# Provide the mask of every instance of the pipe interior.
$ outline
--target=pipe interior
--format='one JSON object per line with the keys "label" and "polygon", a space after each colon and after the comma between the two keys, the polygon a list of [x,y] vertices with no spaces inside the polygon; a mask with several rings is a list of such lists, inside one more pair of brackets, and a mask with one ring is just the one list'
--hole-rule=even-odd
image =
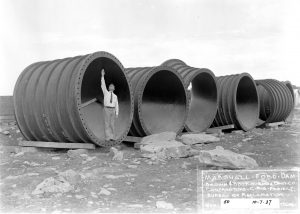
{"label": "pipe interior", "polygon": [[256,124],[258,117],[259,107],[256,86],[252,80],[252,79],[246,76],[245,76],[240,79],[237,89],[236,96],[236,109],[237,118],[241,127],[245,130],[248,130],[253,128],[257,125]]}
{"label": "pipe interior", "polygon": [[186,111],[186,95],[183,83],[180,80],[174,73],[167,70],[161,70],[151,76],[145,86],[144,91],[142,97],[142,102],[140,112],[141,117],[146,128],[151,134],[156,133],[167,131],[171,131],[178,132],[182,128],[185,119]]}
{"label": "pipe interior", "polygon": [[288,88],[292,96],[293,100],[294,103],[295,101],[295,99],[292,85],[292,84],[288,82],[284,84],[288,87]]}
{"label": "pipe interior", "polygon": [[103,93],[101,87],[101,69],[103,68],[105,71],[105,80],[107,88],[111,82],[115,85],[115,89],[114,93],[118,96],[119,110],[119,115],[115,122],[115,127],[116,139],[120,138],[124,133],[131,122],[130,119],[131,109],[130,94],[130,90],[125,76],[122,70],[117,63],[112,60],[104,57],[100,57],[95,59],[91,62],[87,68],[83,77],[82,83],[81,94],[81,102],[84,103],[94,98],[97,98],[97,102],[95,102],[87,106],[82,109],[83,114],[89,128],[99,140],[105,140],[104,123]]}
{"label": "pipe interior", "polygon": [[190,104],[189,109],[188,118],[186,122],[187,126],[193,131],[202,131],[209,126],[213,118],[215,117],[217,105],[217,88],[216,83],[214,79],[210,74],[206,73],[201,73],[195,76],[191,82],[192,86],[191,90],[189,92],[191,96],[190,99]]}
{"label": "pipe interior", "polygon": [[259,119],[263,121],[266,121],[269,117],[271,113],[271,99],[268,91],[261,85],[257,85],[257,90],[259,98],[260,108],[259,115]]}

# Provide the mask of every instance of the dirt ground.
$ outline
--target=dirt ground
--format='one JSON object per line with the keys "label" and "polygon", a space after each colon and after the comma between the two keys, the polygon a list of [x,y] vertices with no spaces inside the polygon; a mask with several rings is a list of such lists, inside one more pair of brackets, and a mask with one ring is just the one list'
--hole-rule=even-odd
{"label": "dirt ground", "polygon": [[[197,212],[197,168],[201,170],[210,168],[198,166],[196,157],[172,159],[165,162],[149,160],[141,157],[139,150],[127,145],[121,145],[125,158],[121,161],[113,160],[108,148],[99,148],[84,155],[73,157],[69,157],[66,150],[39,150],[31,152],[21,152],[16,150],[19,141],[23,139],[21,134],[14,124],[8,127],[9,135],[0,134],[0,152],[1,156],[0,165],[1,174],[0,187],[1,207],[0,212],[37,212],[41,213],[92,212]],[[203,150],[214,149],[217,145],[225,148],[241,154],[245,154],[255,159],[261,168],[280,168],[299,167],[300,161],[299,143],[300,131],[300,108],[295,110],[293,123],[274,129],[263,129],[257,128],[249,132],[237,133],[227,133],[221,137],[221,142],[199,145],[194,147]],[[54,177],[59,173],[71,169],[82,176],[76,180],[73,190],[65,193],[52,193],[37,195],[32,194],[38,184],[47,178]],[[156,201],[164,201],[173,205],[174,209],[157,208]]]}

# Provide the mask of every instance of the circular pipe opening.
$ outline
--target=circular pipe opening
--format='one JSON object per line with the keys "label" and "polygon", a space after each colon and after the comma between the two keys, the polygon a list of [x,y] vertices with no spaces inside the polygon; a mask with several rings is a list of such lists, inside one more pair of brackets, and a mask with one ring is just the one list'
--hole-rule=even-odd
{"label": "circular pipe opening", "polygon": [[167,70],[158,70],[152,75],[148,76],[148,79],[144,81],[144,85],[141,92],[140,96],[139,117],[142,125],[147,135],[167,131],[172,131],[177,132],[182,131],[184,123],[186,119],[187,113],[187,98],[185,89],[183,83],[178,75],[174,72]]}
{"label": "circular pipe opening", "polygon": [[291,94],[293,99],[293,103],[295,103],[295,97],[292,84],[290,83],[292,82],[287,81],[283,83],[288,87],[288,88]]}
{"label": "circular pipe opening", "polygon": [[242,129],[246,131],[251,129],[255,127],[258,117],[259,111],[259,107],[258,96],[256,86],[253,80],[248,76],[243,76],[239,81],[237,88],[236,95],[236,114],[238,122]]}
{"label": "circular pipe opening", "polygon": [[271,113],[271,96],[267,90],[261,85],[257,85],[257,89],[259,97],[260,108],[259,115],[259,119],[264,122],[270,117]]}
{"label": "circular pipe opening", "polygon": [[[101,69],[105,69],[105,80],[107,88],[112,82],[115,86],[115,90],[114,93],[118,96],[119,110],[119,115],[115,122],[115,131],[116,135],[115,138],[117,139],[114,143],[121,141],[128,133],[133,116],[132,109],[133,104],[130,87],[127,78],[124,73],[124,68],[118,61],[110,56],[106,57],[101,56],[93,58],[86,67],[84,72],[79,79],[82,78],[80,93],[81,106],[79,109],[80,116],[84,126],[88,134],[96,144],[105,146],[113,142],[105,142],[103,95],[101,87]],[[91,101],[91,104],[85,105]]]}
{"label": "circular pipe opening", "polygon": [[186,128],[190,131],[202,131],[210,126],[216,114],[217,108],[217,100],[218,96],[216,83],[214,78],[210,73],[202,72],[193,77],[190,83],[191,88],[188,92],[190,96],[189,109],[188,115],[186,123]]}

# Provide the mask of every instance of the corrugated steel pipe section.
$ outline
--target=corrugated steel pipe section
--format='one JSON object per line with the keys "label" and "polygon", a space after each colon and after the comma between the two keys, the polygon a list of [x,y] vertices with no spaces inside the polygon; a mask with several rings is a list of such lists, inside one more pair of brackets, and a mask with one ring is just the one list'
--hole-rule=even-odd
{"label": "corrugated steel pipe section", "polygon": [[283,83],[287,86],[292,96],[293,100],[293,107],[289,115],[285,120],[285,121],[290,123],[291,121],[292,123],[294,115],[295,101],[296,103],[295,99],[295,95],[294,92],[293,87],[290,81],[284,81]]}
{"label": "corrugated steel pipe section", "polygon": [[287,86],[292,96],[293,100],[293,104],[295,105],[295,97],[293,87],[290,81],[284,81],[283,83]]}
{"label": "corrugated steel pipe section", "polygon": [[163,66],[157,66],[159,67],[126,68],[125,70],[131,82],[133,88],[134,100],[135,105],[133,122],[129,133],[134,136],[143,136],[166,131],[173,131],[177,133],[182,132],[187,115],[187,94],[183,80],[175,70],[169,67]]}
{"label": "corrugated steel pipe section", "polygon": [[[95,52],[97,53],[51,61],[37,62],[27,67],[20,75],[16,83],[13,96],[17,123],[22,133],[27,140],[38,141],[71,142],[81,142],[94,143],[101,146],[110,146],[118,143],[124,139],[129,131],[133,116],[133,98],[130,83],[122,65],[118,59],[111,54],[106,52]],[[103,104],[103,94],[101,90],[101,69],[104,68],[106,72],[105,76],[107,84],[112,83],[116,85],[115,93],[118,95],[120,111],[116,124],[117,141],[113,142],[105,142]]]}
{"label": "corrugated steel pipe section", "polygon": [[272,79],[265,79],[263,80],[256,80],[257,88],[259,96],[260,102],[260,113],[259,117],[264,123],[279,122],[284,121],[289,115],[293,108],[293,98],[287,86],[283,83],[279,81]]}
{"label": "corrugated steel pipe section", "polygon": [[236,128],[245,130],[246,131],[253,129],[256,125],[257,120],[259,115],[259,104],[258,95],[255,83],[250,74],[246,73],[224,76],[217,77],[217,82],[219,91],[218,110],[214,121],[212,126],[222,126],[232,124],[234,124]]}
{"label": "corrugated steel pipe section", "polygon": [[188,90],[189,98],[189,110],[187,120],[185,124],[185,129],[192,132],[203,131],[210,127],[216,115],[218,104],[218,94],[216,80],[215,75],[209,69],[201,68],[194,68],[187,65],[183,61],[176,59],[172,59],[165,61],[162,65],[168,66],[173,68],[183,77],[185,84],[186,88],[188,89],[191,83],[192,89]]}

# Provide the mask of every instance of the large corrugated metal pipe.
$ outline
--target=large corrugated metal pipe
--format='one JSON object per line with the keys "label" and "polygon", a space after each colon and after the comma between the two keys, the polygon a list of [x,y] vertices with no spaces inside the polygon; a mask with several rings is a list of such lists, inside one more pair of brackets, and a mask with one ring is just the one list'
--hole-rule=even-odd
{"label": "large corrugated metal pipe", "polygon": [[[13,96],[17,123],[22,133],[27,140],[40,141],[69,142],[79,142],[94,143],[101,146],[110,146],[118,143],[126,137],[131,125],[133,114],[133,99],[130,85],[126,74],[122,65],[118,59],[111,54],[106,52],[96,52],[96,53],[69,58],[34,63],[26,68],[19,77],[16,83]],[[103,94],[101,90],[101,71],[102,67],[106,72],[105,76],[107,85],[112,82],[116,87],[115,93],[118,97],[120,110],[119,116],[116,122],[116,141],[105,141],[104,126],[103,101]]]}
{"label": "large corrugated metal pipe", "polygon": [[277,80],[271,79],[266,79],[262,80],[256,80],[257,88],[259,96],[260,104],[260,110],[259,119],[263,121],[261,124],[267,123],[278,122],[284,121],[289,115],[293,109],[294,103],[292,95],[288,87],[284,83]]}
{"label": "large corrugated metal pipe", "polygon": [[189,97],[189,107],[188,116],[186,121],[185,126],[186,131],[199,132],[203,131],[210,127],[215,117],[217,111],[217,107],[218,95],[216,81],[214,74],[209,69],[199,68],[194,68],[187,65],[182,61],[178,59],[172,59],[165,61],[162,65],[168,66],[173,68],[183,77],[185,84]]}
{"label": "large corrugated metal pipe", "polygon": [[163,66],[156,67],[132,68],[126,68],[126,72],[129,78],[133,88],[134,100],[135,105],[133,122],[129,133],[134,136],[143,136],[166,131],[172,131],[178,133],[182,131],[187,115],[187,94],[183,80],[175,70],[169,67]]}
{"label": "large corrugated metal pipe", "polygon": [[293,121],[294,115],[295,101],[296,103],[295,96],[292,84],[290,81],[284,81],[283,83],[287,86],[292,96],[293,100],[293,107],[289,115],[285,120],[286,122],[291,123]]}
{"label": "large corrugated metal pipe", "polygon": [[242,129],[246,131],[253,129],[256,125],[257,120],[259,115],[259,103],[257,91],[255,83],[251,76],[247,73],[241,73],[243,74],[230,75],[217,77],[217,81],[219,92],[218,106],[218,110],[214,121],[212,126],[222,126],[232,124],[234,124],[237,129]]}
{"label": "large corrugated metal pipe", "polygon": [[284,81],[283,83],[286,85],[290,92],[292,96],[293,100],[293,104],[295,107],[295,96],[292,84],[290,81]]}

